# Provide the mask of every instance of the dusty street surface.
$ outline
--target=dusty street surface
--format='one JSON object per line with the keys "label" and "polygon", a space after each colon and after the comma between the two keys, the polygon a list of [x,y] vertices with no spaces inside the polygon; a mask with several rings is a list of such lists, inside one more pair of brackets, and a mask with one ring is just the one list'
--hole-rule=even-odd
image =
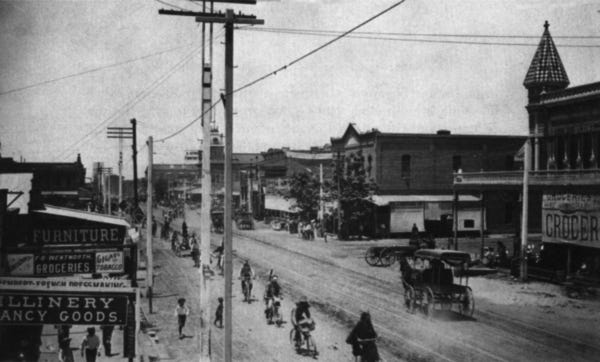
{"label": "dusty street surface", "polygon": [[[600,352],[597,342],[600,338],[598,301],[571,300],[565,297],[557,286],[537,283],[519,284],[506,279],[474,278],[470,281],[475,297],[475,313],[472,318],[465,318],[453,312],[437,312],[430,321],[419,314],[408,314],[403,307],[403,293],[397,266],[390,268],[371,268],[363,260],[364,250],[375,242],[340,242],[334,239],[325,244],[322,239],[304,241],[293,235],[263,228],[258,230],[234,233],[234,252],[236,257],[249,259],[259,275],[254,292],[257,299],[261,299],[268,269],[273,269],[279,276],[285,292],[284,315],[288,315],[293,301],[305,294],[316,311],[317,328],[315,338],[321,353],[318,360],[351,361],[350,347],[343,341],[362,310],[370,310],[375,328],[381,338],[378,344],[382,357],[387,361],[410,360],[481,361],[595,361]],[[293,361],[308,358],[295,355],[288,340],[289,323],[279,329],[265,324],[262,299],[250,305],[241,302],[239,281],[234,282],[234,356],[236,360],[261,361]],[[161,266],[158,279],[169,301],[166,313],[171,314],[177,296],[181,294],[193,297],[193,289],[197,290],[197,275],[190,258],[172,262],[174,257],[169,250],[158,250],[156,259]],[[171,316],[170,325],[162,327],[172,335],[166,342],[172,359],[181,360],[197,350],[195,337],[177,341],[174,320]],[[213,352],[219,361],[221,351],[222,329],[212,328]],[[222,277],[215,275],[212,299],[216,302],[218,290],[223,287]],[[197,311],[197,301],[191,301],[190,308]],[[194,217],[189,217],[188,225],[195,227]],[[191,317],[190,330],[196,327]],[[237,261],[233,275],[239,272]],[[177,278],[176,267],[183,275]],[[217,245],[221,236],[212,241]]]}

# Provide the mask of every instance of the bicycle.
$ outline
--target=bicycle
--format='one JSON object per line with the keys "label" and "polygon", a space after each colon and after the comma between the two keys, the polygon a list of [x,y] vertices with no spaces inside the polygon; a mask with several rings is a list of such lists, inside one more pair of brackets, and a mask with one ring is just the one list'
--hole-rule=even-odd
{"label": "bicycle", "polygon": [[282,297],[270,297],[268,303],[269,307],[267,309],[266,317],[268,321],[268,324],[276,324],[280,328],[283,323],[283,317],[280,312],[281,303]]}
{"label": "bicycle", "polygon": [[315,325],[314,320],[306,323],[302,323],[298,326],[293,327],[290,332],[290,341],[294,346],[296,353],[301,355],[310,356],[317,360],[318,352],[317,347],[311,334],[311,331],[315,329]]}
{"label": "bicycle", "polygon": [[241,277],[238,279],[242,280],[242,288],[244,296],[244,302],[246,302],[250,304],[252,300],[251,296],[252,286],[252,277],[247,277],[241,278]]}

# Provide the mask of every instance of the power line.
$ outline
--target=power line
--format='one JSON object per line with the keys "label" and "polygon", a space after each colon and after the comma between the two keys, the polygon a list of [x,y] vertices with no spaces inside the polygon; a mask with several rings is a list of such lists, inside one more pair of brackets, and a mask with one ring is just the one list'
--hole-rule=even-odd
{"label": "power line", "polygon": [[175,5],[169,3],[161,0],[155,0],[155,1],[164,5],[170,6],[177,9],[182,10],[188,11],[189,9],[182,8],[182,7]]}
{"label": "power line", "polygon": [[[282,71],[319,51],[344,37],[356,30],[395,8],[405,2],[407,0],[402,0],[392,5],[340,35],[316,48],[295,59],[287,64],[248,83],[232,91],[232,93],[236,93],[252,86],[269,77],[277,74],[277,72]],[[201,119],[202,115],[213,109],[213,108],[222,101],[220,100],[212,104],[210,108],[179,130],[168,136],[155,141],[157,142],[163,142],[179,134],[196,122]],[[245,27],[240,28],[245,30]]]}
{"label": "power line", "polygon": [[[397,41],[403,42],[426,43],[451,44],[474,45],[501,46],[513,46],[534,47],[539,45],[536,43],[526,43],[504,42],[495,42],[456,40],[424,39],[405,38],[395,37],[387,37],[364,35],[347,35],[348,38],[374,40]],[[330,32],[322,32],[287,30],[274,30],[258,28],[243,28],[243,30],[250,30],[256,32],[275,33],[280,34],[303,35],[327,37],[335,36],[337,34]],[[567,48],[600,48],[600,44],[596,45],[591,45],[561,44],[557,44],[556,47]]]}
{"label": "power line", "polygon": [[233,93],[238,92],[252,86],[257,83],[269,77],[277,74],[277,72],[285,70],[289,67],[299,62],[321,50],[339,40],[347,36],[356,30],[388,12],[400,5],[404,3],[407,0],[401,0],[364,21],[327,42],[303,55],[299,57],[287,64],[281,67],[270,73],[266,74],[247,84],[234,90]]}
{"label": "power line", "polygon": [[24,90],[33,88],[45,85],[67,79],[77,77],[83,75],[92,73],[111,68],[117,67],[138,61],[153,57],[184,48],[189,46],[194,43],[189,43],[184,45],[183,45],[152,53],[148,54],[135,58],[124,61],[106,65],[91,69],[59,77],[24,86],[3,91],[0,92],[0,96],[13,93],[19,92]]}
{"label": "power line", "polygon": [[201,47],[196,47],[176,64],[141,91],[133,98],[128,101],[95,127],[78,141],[73,144],[63,151],[58,157],[61,158],[68,153],[72,149],[77,146],[92,134],[101,132],[104,125],[110,122],[123,113],[129,110],[138,103],[147,97],[155,89],[167,80],[172,75],[184,65],[188,62],[197,54]]}
{"label": "power line", "polygon": [[[424,33],[402,32],[383,32],[363,31],[361,32],[354,32],[354,34],[363,35],[403,36],[428,37],[448,37],[471,38],[507,38],[511,39],[516,38],[524,38],[539,39],[541,35],[512,35],[490,34],[467,34],[463,33],[459,34],[441,33]],[[338,34],[344,32],[337,30],[311,29],[295,28],[269,27],[261,27],[260,30],[279,31],[285,31],[308,32],[321,33]],[[600,39],[600,36],[592,35],[575,35],[555,36],[551,36],[556,39],[558,38],[565,39]],[[247,27],[240,27],[240,29],[247,29]]]}

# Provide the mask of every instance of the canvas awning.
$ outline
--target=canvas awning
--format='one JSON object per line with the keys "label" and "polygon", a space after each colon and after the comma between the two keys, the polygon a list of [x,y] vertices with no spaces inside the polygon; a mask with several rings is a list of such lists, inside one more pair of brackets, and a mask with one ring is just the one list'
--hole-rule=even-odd
{"label": "canvas awning", "polygon": [[49,205],[44,205],[45,209],[43,210],[34,210],[35,213],[72,218],[88,221],[114,225],[121,226],[128,228],[131,228],[130,224],[124,219],[120,217],[113,216],[77,210],[74,209],[62,208]]}
{"label": "canvas awning", "polygon": [[284,197],[276,195],[265,195],[265,209],[277,211],[280,211],[292,213],[297,213],[299,210],[299,208],[292,206],[297,202],[293,199],[285,199]]}
{"label": "canvas awning", "polygon": [[[453,195],[374,195],[366,199],[369,201],[378,206],[386,206],[392,203],[409,203],[422,202],[426,203],[435,202],[453,202]],[[480,201],[480,198],[475,196],[469,195],[459,195],[459,202],[476,202]]]}

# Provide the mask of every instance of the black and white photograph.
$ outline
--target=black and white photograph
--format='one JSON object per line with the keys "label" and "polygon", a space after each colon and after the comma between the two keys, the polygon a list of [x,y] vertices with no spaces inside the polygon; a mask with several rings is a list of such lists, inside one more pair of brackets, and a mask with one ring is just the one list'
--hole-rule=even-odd
{"label": "black and white photograph", "polygon": [[0,362],[303,362],[430,362],[597,361],[600,355],[600,17],[599,0],[0,0]]}

